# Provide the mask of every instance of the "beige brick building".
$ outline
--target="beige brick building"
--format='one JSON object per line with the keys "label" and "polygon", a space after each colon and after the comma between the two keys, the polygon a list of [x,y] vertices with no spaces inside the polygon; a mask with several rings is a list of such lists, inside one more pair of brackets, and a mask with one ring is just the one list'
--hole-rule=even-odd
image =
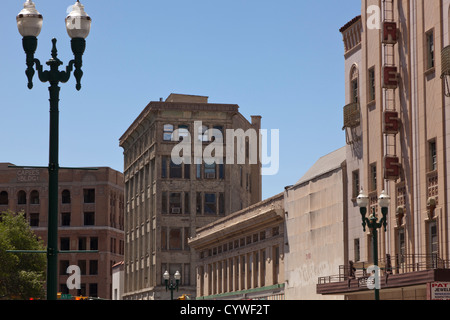
{"label": "beige brick building", "polygon": [[363,232],[360,213],[356,200],[361,188],[369,197],[369,211],[375,210],[381,216],[376,199],[384,189],[392,197],[389,210],[387,231],[379,230],[378,253],[382,267],[381,288],[381,299],[430,299],[434,296],[433,283],[450,281],[449,258],[450,251],[449,232],[449,165],[450,101],[446,94],[446,81],[440,75],[450,74],[448,56],[450,1],[362,1],[361,15],[348,22],[341,30],[345,49],[346,104],[344,108],[344,126],[347,144],[347,167],[349,186],[348,209],[348,240],[346,246],[349,261],[353,261],[353,272],[348,262],[333,274],[319,279],[318,293],[328,295],[339,294],[348,299],[373,299],[374,294],[365,285],[367,267],[373,263],[372,237],[369,231]]}
{"label": "beige brick building", "polygon": [[[112,273],[112,266],[123,259],[124,240],[124,219],[123,174],[110,168],[102,167],[95,171],[60,169],[59,176],[59,205],[58,228],[59,250],[98,250],[98,253],[59,253],[58,258],[58,291],[63,293],[111,299]],[[0,212],[9,209],[15,212],[24,211],[33,231],[46,243],[47,235],[48,207],[48,174],[47,169],[12,168],[10,163],[0,163]],[[66,271],[70,264],[79,266],[81,270],[81,289],[68,290],[66,283],[68,275]]]}
{"label": "beige brick building", "polygon": [[[169,299],[170,293],[165,290],[163,274],[166,270],[173,276],[176,271],[180,271],[181,279],[180,294],[196,295],[195,255],[187,240],[195,235],[197,229],[261,200],[261,166],[259,160],[252,165],[248,160],[243,164],[227,160],[222,163],[217,162],[208,164],[202,156],[215,139],[208,130],[215,129],[223,133],[225,145],[229,142],[225,135],[227,130],[243,129],[246,133],[250,128],[259,134],[261,117],[253,115],[251,123],[239,113],[239,106],[232,104],[208,104],[208,97],[172,94],[164,101],[150,102],[120,139],[120,145],[124,150],[125,208],[125,220],[124,299]],[[191,156],[191,164],[186,162],[179,164],[172,161],[172,150],[189,137],[192,149],[187,156]],[[255,143],[249,137],[247,142],[240,146],[245,149],[246,160],[250,155],[250,144]]]}

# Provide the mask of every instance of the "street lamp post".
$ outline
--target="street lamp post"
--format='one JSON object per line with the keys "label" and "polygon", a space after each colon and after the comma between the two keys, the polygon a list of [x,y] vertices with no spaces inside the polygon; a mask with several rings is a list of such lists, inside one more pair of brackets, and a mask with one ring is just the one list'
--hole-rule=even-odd
{"label": "street lamp post", "polygon": [[48,235],[47,244],[47,300],[57,300],[57,294],[58,224],[58,187],[59,165],[58,155],[59,141],[59,82],[66,83],[70,78],[71,73],[74,69],[74,76],[76,80],[76,90],[81,90],[82,66],[82,56],[85,50],[86,43],[85,38],[89,35],[91,24],[91,19],[84,10],[84,6],[78,1],[72,6],[73,10],[66,18],[66,30],[71,39],[71,45],[74,57],[69,63],[65,71],[59,71],[59,67],[63,64],[57,57],[56,39],[52,39],[53,46],[51,53],[52,58],[46,63],[51,69],[44,71],[40,61],[34,57],[38,42],[37,37],[41,31],[43,23],[43,17],[36,9],[35,4],[30,0],[26,0],[23,8],[16,17],[18,29],[23,38],[22,42],[26,57],[28,85],[29,90],[33,88],[34,66],[41,82],[49,82],[50,107],[49,160],[48,170],[49,174]]}
{"label": "street lamp post", "polygon": [[[376,272],[378,272],[378,229],[384,228],[386,232],[388,210],[390,203],[390,197],[383,191],[378,199],[378,203],[381,208],[382,218],[378,222],[375,210],[375,208],[369,218],[366,217],[369,200],[368,196],[364,194],[362,190],[357,199],[357,203],[360,208],[360,212],[362,220],[362,224],[364,232],[366,231],[366,225],[368,226],[372,234],[373,262],[376,268]],[[379,289],[376,284],[374,289],[375,293],[375,300],[380,300]]]}
{"label": "street lamp post", "polygon": [[179,283],[181,278],[181,274],[177,270],[174,275],[175,283],[174,285],[173,279],[170,279],[170,276],[168,271],[166,270],[164,274],[163,275],[165,281],[166,291],[169,290],[171,291],[171,300],[173,300],[173,291],[176,290],[178,291]]}

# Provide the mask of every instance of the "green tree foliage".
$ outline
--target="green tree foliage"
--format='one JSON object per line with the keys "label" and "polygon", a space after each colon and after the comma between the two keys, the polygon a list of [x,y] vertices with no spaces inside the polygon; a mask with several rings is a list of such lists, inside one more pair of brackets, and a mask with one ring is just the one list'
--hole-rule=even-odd
{"label": "green tree foliage", "polygon": [[0,299],[18,299],[41,298],[45,296],[44,286],[46,263],[46,255],[41,253],[20,253],[6,252],[9,250],[45,250],[43,243],[39,240],[31,229],[23,213],[16,213],[9,211],[0,213]]}

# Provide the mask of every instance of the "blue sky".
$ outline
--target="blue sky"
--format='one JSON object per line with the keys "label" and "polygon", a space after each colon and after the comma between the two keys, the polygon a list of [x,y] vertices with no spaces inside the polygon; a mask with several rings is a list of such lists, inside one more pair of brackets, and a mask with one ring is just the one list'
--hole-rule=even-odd
{"label": "blue sky", "polygon": [[[345,137],[342,131],[342,109],[344,105],[344,50],[339,28],[360,13],[361,3],[356,0],[337,1],[333,0],[315,1],[290,0],[268,1],[264,0],[118,1],[83,0],[86,11],[93,19],[91,33],[87,39],[87,47],[83,60],[83,89],[77,93],[74,79],[61,85],[60,118],[60,165],[72,167],[85,166],[108,166],[123,172],[123,155],[117,141],[148,103],[166,97],[171,93],[206,95],[211,103],[225,103],[238,104],[243,115],[249,119],[251,115],[261,115],[263,129],[280,129],[280,170],[276,176],[263,176],[263,199],[283,191],[284,186],[294,184],[320,157],[345,145]],[[35,77],[33,90],[27,88],[25,57],[15,19],[25,0],[9,0],[4,2],[0,14],[0,100],[2,137],[0,147],[0,162],[9,162],[19,165],[48,166],[48,151],[49,109],[47,84],[43,84]],[[50,58],[51,38],[57,38],[59,58],[66,64],[73,57],[64,23],[67,9],[75,0],[34,0],[38,10],[44,17],[44,26],[40,35],[36,56],[43,64]]]}

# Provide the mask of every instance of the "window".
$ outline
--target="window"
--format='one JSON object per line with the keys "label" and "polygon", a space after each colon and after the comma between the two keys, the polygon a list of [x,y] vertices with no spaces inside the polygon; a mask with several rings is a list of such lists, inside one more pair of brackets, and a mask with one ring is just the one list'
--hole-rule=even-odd
{"label": "window", "polygon": [[351,70],[351,73],[350,78],[351,76],[350,83],[350,91],[351,103],[358,103],[359,101],[358,96],[359,98],[359,89],[358,68],[355,66],[353,66]]}
{"label": "window", "polygon": [[18,199],[17,204],[22,205],[26,204],[26,195],[25,191],[22,190],[18,192]]}
{"label": "window", "polygon": [[85,212],[84,215],[84,225],[95,225],[95,213],[93,212]]}
{"label": "window", "polygon": [[436,141],[434,140],[429,142],[429,167],[430,171],[434,171],[437,170],[437,156],[436,145]]}
{"label": "window", "polygon": [[400,228],[397,230],[397,234],[396,241],[397,239],[396,247],[398,255],[398,263],[403,263],[405,262],[406,246],[405,236],[405,232],[404,228]]}
{"label": "window", "polygon": [[428,228],[429,238],[428,243],[429,241],[429,253],[437,258],[438,254],[438,250],[439,246],[438,240],[437,225],[436,221],[432,221],[428,223]]}
{"label": "window", "polygon": [[184,179],[190,179],[190,164],[184,164]]}
{"label": "window", "polygon": [[359,239],[354,239],[354,261],[356,262],[360,261],[360,239],[358,238]]}
{"label": "window", "polygon": [[216,165],[215,163],[209,164],[208,165],[205,161],[204,166],[204,177],[207,179],[215,179],[216,177]]}
{"label": "window", "polygon": [[[62,275],[67,275],[67,273],[66,272],[69,266],[70,265],[69,260],[60,260],[59,263],[59,267],[60,271],[59,274]],[[68,287],[66,286],[65,286],[66,288]]]}
{"label": "window", "polygon": [[62,203],[65,204],[70,204],[71,202],[71,198],[70,191],[68,190],[63,190],[62,193]]}
{"label": "window", "polygon": [[182,178],[182,165],[180,164],[176,164],[172,161],[170,161],[170,178]]}
{"label": "window", "polygon": [[182,235],[181,229],[177,228],[173,228],[175,229],[170,229],[169,234],[169,249],[172,250],[181,250],[182,248],[182,238],[181,233]]}
{"label": "window", "polygon": [[190,136],[189,130],[189,126],[187,125],[179,125],[178,128],[178,141],[183,141],[183,139]]}
{"label": "window", "polygon": [[205,193],[205,197],[204,213],[207,214],[216,214],[216,194],[210,193]]}
{"label": "window", "polygon": [[84,203],[95,203],[95,189],[85,189],[83,190],[84,194]]}
{"label": "window", "polygon": [[376,163],[370,165],[370,191],[376,191],[377,187],[377,170]]}
{"label": "window", "polygon": [[98,273],[98,260],[90,260],[89,263],[89,274],[92,275],[97,275]]}
{"label": "window", "polygon": [[426,33],[426,47],[427,53],[426,51],[427,65],[426,63],[427,69],[435,68],[435,55],[434,36],[434,32],[435,31],[431,30],[430,31]]}
{"label": "window", "polygon": [[174,129],[173,125],[169,124],[165,124],[163,127],[163,140],[166,141],[172,141],[172,138]]}
{"label": "window", "polygon": [[8,193],[6,191],[2,191],[1,193],[0,191],[0,205],[8,205]]}
{"label": "window", "polygon": [[369,101],[374,101],[375,99],[375,71],[374,67],[373,67],[369,69],[368,75],[369,95]]}
{"label": "window", "polygon": [[71,218],[71,213],[69,212],[64,212],[66,213],[61,213],[61,226],[70,226]]}
{"label": "window", "polygon": [[98,237],[91,237],[90,240],[90,250],[98,250]]}
{"label": "window", "polygon": [[97,297],[98,295],[98,287],[97,283],[90,283],[89,286],[89,296],[92,297]]}
{"label": "window", "polygon": [[30,216],[30,226],[33,227],[38,227],[39,225],[39,213],[31,213]]}
{"label": "window", "polygon": [[360,192],[360,185],[359,170],[357,170],[352,173],[352,196],[353,198],[357,198]]}
{"label": "window", "polygon": [[195,162],[196,168],[196,179],[201,179],[202,177],[202,170],[201,172],[202,164],[202,158],[196,158]]}
{"label": "window", "polygon": [[64,238],[60,238],[60,250],[62,250],[66,251],[70,250],[70,238],[62,237]]}
{"label": "window", "polygon": [[169,213],[172,214],[180,214],[182,213],[181,208],[181,193],[170,193],[169,202]]}
{"label": "window", "polygon": [[30,203],[33,204],[39,204],[39,192],[35,190],[33,190],[30,194]]}
{"label": "window", "polygon": [[86,237],[80,237],[78,240],[78,250],[85,250],[87,249],[86,245],[87,241]]}

